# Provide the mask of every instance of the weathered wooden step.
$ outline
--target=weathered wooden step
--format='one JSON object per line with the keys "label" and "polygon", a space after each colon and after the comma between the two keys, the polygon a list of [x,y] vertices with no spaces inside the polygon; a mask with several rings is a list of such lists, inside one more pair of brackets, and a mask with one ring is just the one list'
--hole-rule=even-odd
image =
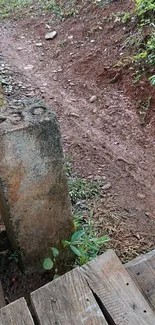
{"label": "weathered wooden step", "polygon": [[111,249],[105,253],[81,268],[81,272],[83,273],[91,288],[95,294],[104,313],[106,313],[109,320],[109,324],[120,325],[132,324],[133,325],[155,325],[155,315],[147,302],[133,281],[128,273],[125,269],[116,255]]}
{"label": "weathered wooden step", "polygon": [[40,325],[70,325],[79,325],[83,324],[88,325],[106,324],[113,325],[155,325],[155,315],[147,302],[116,255],[111,249],[104,254],[95,259],[81,268],[77,268],[52,282],[37,290],[31,294],[31,298],[36,315]]}
{"label": "weathered wooden step", "polygon": [[126,269],[130,275],[137,285],[144,296],[148,301],[152,309],[155,311],[155,250],[152,250],[152,251],[146,254],[140,256],[136,258],[130,262],[126,264]]}
{"label": "weathered wooden step", "polygon": [[32,302],[37,318],[40,325],[81,325],[83,324],[88,325],[108,325],[87,283],[81,273],[79,268],[76,268],[57,279],[53,281],[41,288],[37,290],[31,294],[31,298]]}
{"label": "weathered wooden step", "polygon": [[0,309],[0,325],[34,325],[34,323],[32,317],[28,308],[26,302],[24,298],[20,298],[20,299]]}

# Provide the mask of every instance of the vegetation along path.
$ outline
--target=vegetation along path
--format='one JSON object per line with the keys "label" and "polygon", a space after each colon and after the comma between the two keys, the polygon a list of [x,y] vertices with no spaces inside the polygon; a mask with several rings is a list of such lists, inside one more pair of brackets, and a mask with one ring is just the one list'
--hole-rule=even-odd
{"label": "vegetation along path", "polygon": [[[38,97],[43,99],[56,113],[60,123],[65,155],[71,160],[72,172],[87,180],[93,179],[102,180],[104,184],[99,198],[88,202],[93,211],[93,221],[97,224],[99,233],[110,235],[111,239],[111,244],[124,261],[131,259],[137,255],[154,247],[155,237],[155,126],[155,101],[154,86],[140,68],[133,65],[133,45],[139,41],[135,16],[130,17],[129,13],[133,12],[135,3],[129,0],[105,1],[70,1],[48,1],[20,2],[20,8],[16,8],[17,1],[7,1],[11,4],[6,6],[5,1],[0,0],[1,24],[0,46],[1,52],[1,70],[2,84],[6,95],[14,98],[23,98]],[[85,215],[87,215],[87,202],[79,201]],[[48,32],[54,33],[47,36]]]}

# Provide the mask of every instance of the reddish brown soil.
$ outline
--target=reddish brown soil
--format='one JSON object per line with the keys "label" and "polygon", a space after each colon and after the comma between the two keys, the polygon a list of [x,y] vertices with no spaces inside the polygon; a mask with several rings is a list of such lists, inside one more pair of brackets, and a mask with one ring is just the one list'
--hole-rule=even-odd
{"label": "reddish brown soil", "polygon": [[[53,15],[49,13],[40,17],[26,17],[21,20],[12,20],[4,22],[1,27],[1,49],[2,55],[16,73],[16,80],[21,81],[25,80],[32,88],[26,96],[40,96],[56,112],[61,128],[64,150],[67,155],[71,157],[74,171],[85,177],[103,177],[112,184],[101,200],[95,206],[94,219],[100,226],[100,231],[111,235],[113,246],[122,260],[130,259],[138,254],[155,247],[155,144],[154,135],[155,117],[154,113],[155,107],[155,95],[153,90],[144,79],[136,85],[132,83],[132,72],[127,65],[120,69],[115,69],[114,65],[128,55],[127,51],[123,46],[124,39],[128,36],[129,28],[112,20],[105,22],[111,13],[130,10],[133,1],[123,0],[125,1],[114,1],[104,8],[88,3],[82,7],[78,17],[70,17],[61,22],[55,19]],[[144,126],[140,123],[138,99],[141,99],[145,104],[148,96],[152,96],[150,108],[146,114]],[[49,29],[57,31],[57,37],[50,41],[45,40],[45,34]],[[96,95],[98,99],[93,103],[89,102],[91,95]],[[42,42],[41,48],[35,45]]]}

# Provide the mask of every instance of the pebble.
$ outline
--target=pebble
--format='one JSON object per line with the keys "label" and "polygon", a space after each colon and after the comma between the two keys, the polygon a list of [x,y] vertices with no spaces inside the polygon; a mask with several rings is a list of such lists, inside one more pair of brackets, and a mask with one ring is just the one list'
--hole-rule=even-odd
{"label": "pebble", "polygon": [[49,32],[45,34],[45,38],[46,40],[53,39],[56,37],[57,33],[56,31],[51,31],[53,32]]}
{"label": "pebble", "polygon": [[109,183],[105,184],[102,188],[103,190],[107,190],[111,188],[111,183]]}
{"label": "pebble", "polygon": [[137,193],[137,197],[140,199],[145,199],[145,195],[140,193]]}
{"label": "pebble", "polygon": [[38,47],[42,47],[43,44],[41,43],[36,43],[37,48]]}
{"label": "pebble", "polygon": [[97,113],[97,109],[96,107],[93,109],[93,113]]}
{"label": "pebble", "polygon": [[90,98],[89,102],[90,100],[90,103],[92,103],[96,101],[97,100],[97,96],[95,95],[94,95]]}
{"label": "pebble", "polygon": [[58,80],[58,77],[57,76],[53,76],[53,80],[56,81]]}
{"label": "pebble", "polygon": [[29,70],[33,69],[33,65],[28,65],[24,67],[25,70]]}
{"label": "pebble", "polygon": [[72,112],[68,115],[71,116],[76,117],[80,117],[80,115],[73,112]]}

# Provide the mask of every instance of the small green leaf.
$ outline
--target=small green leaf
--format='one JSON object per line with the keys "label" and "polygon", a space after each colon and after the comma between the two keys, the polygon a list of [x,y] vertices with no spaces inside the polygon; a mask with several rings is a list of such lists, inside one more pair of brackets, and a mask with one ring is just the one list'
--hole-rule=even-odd
{"label": "small green leaf", "polygon": [[72,235],[71,240],[71,242],[73,242],[77,240],[83,236],[85,232],[83,231],[85,230],[80,230],[76,232]]}
{"label": "small green leaf", "polygon": [[100,244],[110,241],[110,238],[107,236],[101,236],[103,237],[96,238],[92,238],[88,241],[93,242],[96,244]]}
{"label": "small green leaf", "polygon": [[57,279],[57,278],[61,276],[57,274],[56,274],[53,276],[53,280]]}
{"label": "small green leaf", "polygon": [[54,247],[50,247],[51,251],[52,249],[53,255],[54,258],[58,256],[59,254],[59,253],[58,249]]}
{"label": "small green leaf", "polygon": [[82,255],[80,251],[81,250],[78,250],[75,246],[71,245],[70,247],[73,252],[78,256],[81,257]]}
{"label": "small green leaf", "polygon": [[52,269],[54,264],[51,258],[45,258],[43,262],[43,268],[46,270],[51,270]]}
{"label": "small green leaf", "polygon": [[66,240],[63,240],[61,241],[64,247],[71,245],[70,244],[70,242]]}

